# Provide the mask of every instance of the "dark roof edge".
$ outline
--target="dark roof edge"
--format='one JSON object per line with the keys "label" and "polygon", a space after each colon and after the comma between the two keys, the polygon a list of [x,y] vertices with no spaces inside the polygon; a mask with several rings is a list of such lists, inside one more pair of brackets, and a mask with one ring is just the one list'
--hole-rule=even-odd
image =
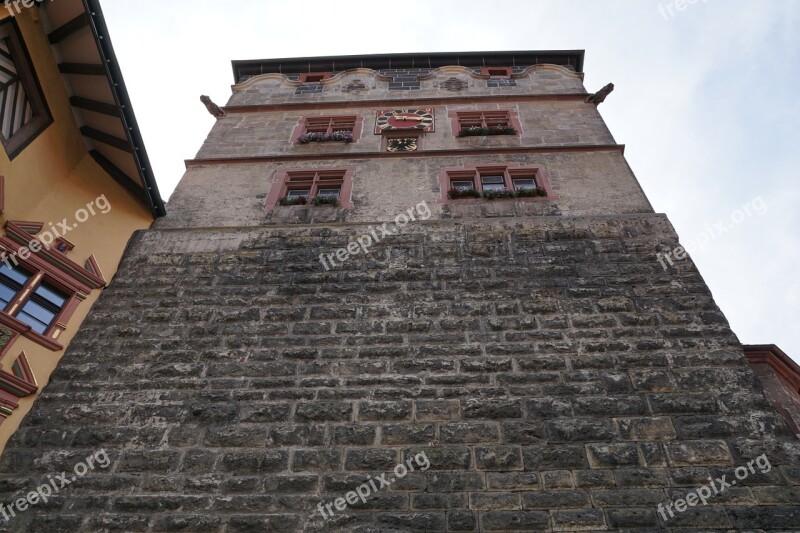
{"label": "dark roof edge", "polygon": [[103,13],[98,0],[83,0],[84,5],[89,13],[92,22],[91,27],[94,38],[103,58],[111,88],[122,110],[122,116],[128,139],[133,149],[133,154],[137,164],[139,175],[146,187],[145,191],[151,202],[150,207],[156,219],[166,215],[166,209],[160,194],[133,108],[113,47]]}
{"label": "dark roof edge", "polygon": [[[447,52],[437,53],[407,53],[291,58],[251,60],[233,60],[232,64],[235,83],[239,83],[243,77],[272,72],[283,73],[296,73],[346,70],[360,66],[377,70],[391,68],[435,68],[446,65],[483,66],[511,66],[515,64],[556,64],[573,67],[578,74],[583,72],[585,50],[551,50],[546,51]],[[336,68],[337,62],[342,67]]]}

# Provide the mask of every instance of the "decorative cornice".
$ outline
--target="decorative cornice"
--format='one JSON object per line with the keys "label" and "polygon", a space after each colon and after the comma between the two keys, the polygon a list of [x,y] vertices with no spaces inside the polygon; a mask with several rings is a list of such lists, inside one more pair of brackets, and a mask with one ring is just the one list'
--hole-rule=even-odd
{"label": "decorative cornice", "polygon": [[338,72],[358,68],[367,68],[376,70],[421,69],[432,69],[448,65],[457,65],[467,67],[508,66],[522,66],[548,64],[564,66],[579,73],[583,72],[584,50],[518,50],[516,51],[491,51],[457,52],[379,54],[361,55],[239,60],[232,62],[235,83],[239,83],[245,78],[269,73],[294,74],[314,72]]}
{"label": "decorative cornice", "polygon": [[[394,99],[362,99],[331,101],[299,102],[289,102],[285,103],[227,106],[223,108],[226,113],[241,113],[270,112],[300,110],[324,110],[350,108],[408,106],[411,99],[392,98]],[[496,103],[505,102],[514,103],[536,101],[577,101],[585,103],[585,99],[590,93],[583,92],[579,93],[547,94],[512,95],[511,94],[440,97],[427,97],[413,98],[414,107],[426,107],[440,105],[481,104],[491,105]]]}
{"label": "decorative cornice", "polygon": [[38,384],[27,360],[26,354],[23,351],[18,357],[11,367],[11,372],[4,370],[0,370],[0,423],[12,413],[19,406],[19,399],[35,394],[38,390]]}
{"label": "decorative cornice", "polygon": [[[275,80],[290,88],[295,88],[304,85],[301,81],[289,78],[293,74],[271,73],[265,73],[253,76],[242,82],[231,86],[232,92],[238,92],[246,90],[261,81]],[[321,85],[335,85],[341,82],[343,78],[353,75],[359,75],[372,77],[378,81],[391,82],[393,77],[382,75],[380,71],[369,68],[360,67],[337,72],[331,76],[320,81]],[[432,69],[427,73],[419,75],[418,80],[430,80],[441,74],[459,74],[468,76],[474,79],[487,80],[491,79],[490,75],[480,73],[468,67],[456,65],[451,65]],[[583,75],[560,65],[543,64],[527,66],[521,73],[513,74],[512,78],[517,79],[526,78],[535,72],[544,70],[556,72],[573,79],[583,80]]]}
{"label": "decorative cornice", "polygon": [[23,248],[27,248],[31,254],[51,264],[78,282],[76,288],[85,290],[101,288],[105,286],[107,282],[102,276],[93,271],[83,267],[69,259],[64,255],[45,248],[38,247],[38,251],[34,252],[30,247],[30,243],[37,240],[30,237],[37,235],[44,225],[38,222],[8,221],[5,227],[7,236],[18,245],[17,250],[9,249],[10,254],[18,254]]}
{"label": "decorative cornice", "polygon": [[256,164],[272,162],[284,163],[288,162],[365,159],[439,157],[479,156],[487,154],[517,155],[521,154],[595,152],[617,152],[624,153],[625,145],[611,144],[613,145],[579,145],[528,147],[496,147],[484,149],[467,149],[431,150],[398,153],[388,152],[344,152],[320,154],[303,154],[256,156],[248,157],[202,158],[185,161],[186,168],[211,165],[238,164]]}

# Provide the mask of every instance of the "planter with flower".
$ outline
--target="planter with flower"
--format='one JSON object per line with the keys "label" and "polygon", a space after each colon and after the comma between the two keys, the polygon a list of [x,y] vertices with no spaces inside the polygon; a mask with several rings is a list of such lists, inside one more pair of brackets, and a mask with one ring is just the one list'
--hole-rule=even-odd
{"label": "planter with flower", "polygon": [[338,206],[338,198],[334,196],[322,195],[324,196],[316,196],[312,201],[312,205],[317,206],[331,206],[335,207]]}
{"label": "planter with flower", "polygon": [[307,198],[303,196],[288,198],[281,198],[279,201],[279,205],[283,206],[287,206],[306,205],[307,203]]}
{"label": "planter with flower", "polygon": [[300,144],[307,144],[313,142],[342,142],[347,144],[354,141],[352,132],[348,131],[335,131],[330,133],[312,132],[307,133],[300,136],[297,141]]}
{"label": "planter with flower", "polygon": [[491,201],[491,200],[502,199],[510,199],[518,197],[517,191],[507,190],[494,190],[492,191],[485,191],[483,194],[484,199]]}
{"label": "planter with flower", "polygon": [[509,135],[517,135],[518,131],[514,127],[507,125],[497,125],[495,126],[484,127],[478,126],[473,126],[461,129],[457,136],[461,137],[482,136]]}
{"label": "planter with flower", "polygon": [[448,191],[448,198],[453,199],[474,198],[476,199],[481,197],[481,193],[477,190],[473,188],[453,188]]}
{"label": "planter with flower", "polygon": [[522,189],[517,191],[517,196],[521,198],[534,197],[546,197],[547,195],[546,190],[542,188],[538,187],[537,188],[527,189]]}

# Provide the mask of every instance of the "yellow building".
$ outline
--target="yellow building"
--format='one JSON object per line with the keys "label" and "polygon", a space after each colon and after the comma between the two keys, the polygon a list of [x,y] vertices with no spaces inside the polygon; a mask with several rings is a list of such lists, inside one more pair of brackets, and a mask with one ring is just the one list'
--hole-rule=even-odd
{"label": "yellow building", "polygon": [[0,7],[0,232],[0,451],[27,413],[104,286],[112,279],[132,233],[149,227],[155,218],[165,213],[101,11],[97,0],[59,0],[39,3],[32,0],[10,0]]}

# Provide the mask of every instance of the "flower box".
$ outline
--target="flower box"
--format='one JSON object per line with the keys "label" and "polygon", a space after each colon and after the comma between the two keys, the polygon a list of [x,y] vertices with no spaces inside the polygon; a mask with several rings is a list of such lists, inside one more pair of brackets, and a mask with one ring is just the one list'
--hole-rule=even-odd
{"label": "flower box", "polygon": [[316,196],[312,201],[312,205],[317,206],[338,206],[338,198],[334,196]]}
{"label": "flower box", "polygon": [[302,196],[290,199],[284,198],[279,199],[279,205],[283,206],[287,206],[306,205],[308,200]]}
{"label": "flower box", "polygon": [[457,137],[484,136],[507,135],[517,135],[518,131],[512,126],[494,126],[486,127],[472,126],[460,130]]}
{"label": "flower box", "polygon": [[351,131],[335,131],[331,133],[310,132],[300,136],[297,141],[300,144],[307,144],[313,142],[339,142],[350,143],[354,141]]}
{"label": "flower box", "polygon": [[537,187],[533,189],[522,189],[516,191],[518,197],[522,198],[531,197],[546,197],[547,195],[545,189]]}
{"label": "flower box", "polygon": [[471,189],[465,189],[462,188],[458,189],[450,189],[448,192],[448,199],[474,198],[480,198],[481,194],[478,190],[470,188]]}
{"label": "flower box", "polygon": [[518,197],[517,191],[505,190],[499,190],[497,191],[487,191],[483,193],[483,198],[490,201],[497,199],[509,199]]}
{"label": "flower box", "polygon": [[456,199],[471,198],[482,198],[488,201],[503,199],[528,198],[539,197],[547,197],[547,193],[545,189],[541,188],[536,188],[532,189],[510,190],[487,191],[482,193],[475,189],[451,189],[448,193],[448,198],[452,200]]}

